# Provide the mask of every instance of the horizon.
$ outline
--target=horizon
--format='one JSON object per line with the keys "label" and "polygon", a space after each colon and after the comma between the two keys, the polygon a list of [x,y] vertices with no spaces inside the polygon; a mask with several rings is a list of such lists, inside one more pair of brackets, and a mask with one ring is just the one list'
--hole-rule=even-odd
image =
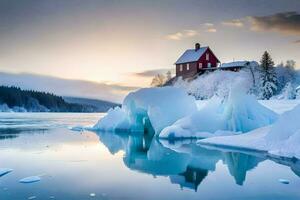
{"label": "horizon", "polygon": [[[283,1],[279,0],[265,0],[243,1],[227,0],[226,2],[218,0],[208,1],[200,1],[190,0],[183,2],[178,0],[152,1],[137,1],[133,0],[123,1],[54,1],[42,0],[37,2],[29,0],[25,2],[0,0],[0,7],[0,39],[1,43],[0,52],[0,72],[17,76],[28,74],[39,77],[44,76],[71,81],[80,81],[82,85],[86,82],[92,85],[102,85],[88,92],[89,97],[120,102],[128,92],[138,88],[150,86],[151,79],[156,74],[175,69],[174,63],[185,50],[193,48],[197,41],[203,46],[210,46],[222,63],[237,60],[252,60],[259,61],[262,54],[265,50],[269,51],[276,64],[290,59],[295,60],[299,68],[300,60],[300,2],[296,0]],[[33,81],[27,83],[15,80],[16,83],[28,89],[42,88]],[[44,90],[51,92],[58,89],[44,86]],[[82,91],[73,94],[88,94]],[[96,92],[105,94],[96,96]],[[65,94],[59,90],[58,95]],[[13,83],[12,79],[5,83]],[[218,8],[221,2],[224,6]]]}

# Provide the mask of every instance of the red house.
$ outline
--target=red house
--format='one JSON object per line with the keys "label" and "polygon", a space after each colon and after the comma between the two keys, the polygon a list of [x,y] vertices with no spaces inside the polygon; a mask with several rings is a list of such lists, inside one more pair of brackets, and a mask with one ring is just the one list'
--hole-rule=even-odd
{"label": "red house", "polygon": [[196,75],[204,73],[207,70],[216,70],[220,62],[218,58],[217,58],[209,47],[201,47],[199,43],[196,43],[194,49],[189,49],[185,51],[181,57],[177,60],[175,64],[176,66],[176,77],[181,77],[185,79],[188,78],[194,78]]}

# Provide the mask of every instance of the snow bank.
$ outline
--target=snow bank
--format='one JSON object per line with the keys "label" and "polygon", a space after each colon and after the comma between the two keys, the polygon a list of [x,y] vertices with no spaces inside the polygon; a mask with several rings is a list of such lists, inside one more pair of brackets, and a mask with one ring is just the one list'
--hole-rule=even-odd
{"label": "snow bank", "polygon": [[235,134],[238,132],[247,132],[257,128],[272,124],[277,118],[277,114],[258,103],[254,97],[246,94],[246,90],[243,85],[243,81],[238,81],[231,86],[231,91],[228,97],[224,99],[214,98],[207,103],[202,109],[184,118],[179,120],[172,125],[163,129],[160,135],[161,138],[196,138]]}
{"label": "snow bank", "polygon": [[281,114],[287,111],[291,110],[297,106],[300,102],[299,100],[275,100],[271,99],[273,100],[259,100],[259,104],[260,103],[266,107],[274,111],[279,114]]}
{"label": "snow bank", "polygon": [[288,111],[281,115],[277,122],[272,126],[270,126],[255,130],[244,135],[223,137],[215,138],[211,138],[199,141],[199,144],[218,145],[233,147],[237,147],[250,149],[257,150],[268,151],[272,155],[290,157],[295,157],[300,159],[300,125],[299,121],[300,115],[300,104],[297,107],[290,111]]}
{"label": "snow bank", "polygon": [[173,85],[176,87],[185,89],[189,93],[196,97],[196,99],[209,99],[216,95],[222,97],[229,96],[230,90],[232,83],[241,79],[245,80],[245,85],[247,91],[249,91],[253,85],[253,80],[251,75],[248,71],[242,70],[240,72],[236,72],[217,70],[218,71],[211,72],[200,76],[196,79],[190,82],[184,81],[180,79]]}
{"label": "snow bank", "polygon": [[154,129],[155,133],[159,133],[163,128],[172,124],[179,119],[184,117],[193,112],[198,109],[197,108],[194,98],[190,96],[182,89],[171,87],[164,87],[160,88],[149,88],[141,89],[135,92],[128,94],[123,103],[121,108],[116,108],[108,112],[106,116],[97,123],[94,127],[94,129],[103,130],[116,131],[119,129],[126,130],[132,132],[144,132],[145,129]]}
{"label": "snow bank", "polygon": [[126,114],[124,110],[119,107],[114,107],[116,108],[112,108],[108,111],[106,116],[105,116],[100,120],[98,122],[94,127],[94,129],[107,131],[124,130],[128,130],[130,127],[128,119]]}

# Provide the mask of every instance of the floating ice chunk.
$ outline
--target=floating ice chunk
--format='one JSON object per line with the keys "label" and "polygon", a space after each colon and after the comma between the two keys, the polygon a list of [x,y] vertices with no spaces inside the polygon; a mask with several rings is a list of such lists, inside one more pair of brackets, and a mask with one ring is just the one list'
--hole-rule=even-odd
{"label": "floating ice chunk", "polygon": [[238,82],[231,88],[230,95],[224,99],[216,98],[211,99],[203,108],[196,112],[179,120],[172,125],[163,129],[159,136],[162,138],[193,138],[217,136],[230,135],[234,134],[234,132],[247,132],[273,123],[277,118],[277,114],[258,103],[254,97],[246,94],[245,90],[240,85],[244,86]]}
{"label": "floating ice chunk", "polygon": [[97,195],[94,193],[90,193],[90,197],[95,197]]}
{"label": "floating ice chunk", "polygon": [[197,110],[197,109],[194,97],[188,96],[184,90],[172,87],[164,87],[160,88],[145,88],[128,94],[124,100],[122,108],[118,107],[109,111],[106,116],[99,121],[94,127],[96,129],[112,131],[120,130],[122,131],[126,130],[130,132],[142,132],[153,129],[155,133],[159,133],[163,128],[172,124],[179,119],[184,117]]}
{"label": "floating ice chunk", "polygon": [[33,183],[41,181],[41,177],[39,176],[32,176],[24,178],[18,181],[21,183],[26,183],[24,184],[29,183]]}
{"label": "floating ice chunk", "polygon": [[94,125],[93,129],[107,131],[123,130],[127,130],[130,129],[128,118],[124,110],[119,107],[114,107],[116,108],[111,108],[103,118],[98,121],[96,125]]}
{"label": "floating ice chunk", "polygon": [[86,127],[82,126],[75,126],[73,127],[69,127],[69,130],[75,131],[82,132],[87,129]]}
{"label": "floating ice chunk", "polygon": [[35,196],[31,196],[27,198],[29,199],[27,200],[32,200],[38,198]]}
{"label": "floating ice chunk", "polygon": [[289,184],[291,182],[289,180],[285,179],[279,179],[278,181],[283,184]]}
{"label": "floating ice chunk", "polygon": [[0,177],[1,177],[7,174],[12,172],[13,170],[14,169],[6,168],[0,168]]}

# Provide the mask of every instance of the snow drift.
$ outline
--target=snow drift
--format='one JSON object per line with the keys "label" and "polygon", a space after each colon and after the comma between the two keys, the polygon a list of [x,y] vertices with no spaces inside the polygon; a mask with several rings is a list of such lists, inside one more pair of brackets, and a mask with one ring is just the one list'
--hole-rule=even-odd
{"label": "snow drift", "polygon": [[246,90],[244,87],[243,81],[236,81],[231,88],[229,96],[225,99],[215,98],[211,100],[200,110],[184,118],[179,120],[172,125],[163,129],[160,135],[161,138],[196,138],[233,134],[239,132],[245,132],[274,123],[277,118],[277,114],[258,103],[256,99],[253,96],[246,94]]}
{"label": "snow drift", "polygon": [[104,118],[101,119],[93,128],[99,130],[112,131],[125,130],[131,132],[142,132],[153,129],[155,133],[159,133],[163,128],[172,124],[179,119],[184,117],[197,110],[197,109],[194,97],[188,96],[186,92],[182,89],[171,87],[164,87],[160,88],[147,88],[138,90],[127,95],[122,104],[122,108],[111,109]]}
{"label": "snow drift", "polygon": [[245,82],[244,86],[247,88],[245,88],[248,92],[253,86],[253,80],[250,73],[246,70],[242,70],[239,72],[224,71],[220,70],[216,70],[216,71],[201,75],[196,79],[190,82],[185,81],[180,78],[174,85],[174,87],[182,88],[186,90],[189,94],[193,95],[197,99],[209,99],[216,95],[222,97],[228,97],[232,83],[237,81],[241,79]]}
{"label": "snow drift", "polygon": [[268,151],[272,155],[288,157],[295,157],[300,159],[300,146],[299,148],[300,140],[300,125],[299,121],[300,115],[300,104],[297,107],[290,111],[288,111],[281,115],[277,121],[273,126],[269,126],[262,128],[254,130],[244,135],[234,136],[221,137],[217,138],[211,138],[199,141],[199,144],[228,146],[229,147],[235,147],[251,149],[256,150]]}

